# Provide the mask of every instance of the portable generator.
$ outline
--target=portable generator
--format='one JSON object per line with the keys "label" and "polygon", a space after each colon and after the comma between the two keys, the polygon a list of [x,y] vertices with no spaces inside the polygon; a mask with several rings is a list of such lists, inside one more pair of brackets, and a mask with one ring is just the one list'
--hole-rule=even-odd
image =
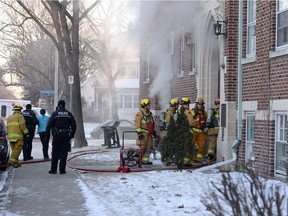
{"label": "portable generator", "polygon": [[122,146],[120,150],[120,166],[118,169],[119,172],[130,172],[130,167],[137,166],[137,164],[140,169],[142,166],[142,152],[141,148],[137,147],[138,148],[125,148],[124,145],[125,133],[137,133],[134,131],[124,131],[122,135]]}

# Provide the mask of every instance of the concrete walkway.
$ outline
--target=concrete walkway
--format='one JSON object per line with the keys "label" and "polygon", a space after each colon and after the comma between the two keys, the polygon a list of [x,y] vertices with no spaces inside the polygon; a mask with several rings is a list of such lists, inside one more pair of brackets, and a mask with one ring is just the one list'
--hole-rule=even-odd
{"label": "concrete walkway", "polygon": [[[85,207],[85,200],[78,185],[78,178],[76,173],[67,166],[67,174],[62,175],[58,174],[49,174],[50,166],[50,161],[45,162],[23,164],[21,167],[17,168],[10,167],[6,183],[0,194],[0,215],[7,216],[13,216],[17,215],[26,216],[32,216],[36,215],[43,216],[54,215],[52,216],[71,215],[80,216],[88,214]],[[33,162],[38,159],[43,159],[40,141],[36,139],[33,145],[32,155],[34,158]],[[22,160],[22,155],[18,158]]]}

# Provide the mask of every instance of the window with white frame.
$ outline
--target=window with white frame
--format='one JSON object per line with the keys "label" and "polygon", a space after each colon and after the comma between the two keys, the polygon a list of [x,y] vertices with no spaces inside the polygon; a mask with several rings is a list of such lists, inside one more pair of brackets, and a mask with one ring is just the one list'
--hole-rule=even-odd
{"label": "window with white frame", "polygon": [[183,30],[182,31],[180,35],[180,41],[179,39],[180,44],[179,49],[180,47],[180,52],[179,67],[179,75],[182,76],[183,76],[184,70],[183,63],[184,65],[184,41],[185,43],[184,39],[185,41]]}
{"label": "window with white frame", "polygon": [[172,56],[174,55],[174,32],[172,32],[174,31],[170,32],[169,36],[168,49],[169,54]]}
{"label": "window with white frame", "polygon": [[253,112],[249,112],[247,113],[246,114],[246,146],[245,157],[245,161],[246,163],[254,160],[254,154],[255,136],[255,113]]}
{"label": "window with white frame", "polygon": [[276,46],[279,47],[287,46],[288,44],[288,0],[278,0],[277,3],[277,39]]}
{"label": "window with white frame", "polygon": [[193,72],[196,71],[196,51],[195,44],[192,44],[191,47],[191,57],[192,63],[191,61],[192,68],[191,68]]}
{"label": "window with white frame", "polygon": [[121,65],[120,64],[118,71],[119,69],[119,74],[121,78],[137,78],[138,76],[138,63],[136,62],[130,62],[126,61],[128,62],[122,62]]}
{"label": "window with white frame", "polygon": [[133,108],[138,108],[139,106],[139,95],[133,95]]}
{"label": "window with white frame", "polygon": [[118,108],[127,108],[125,109],[138,108],[139,106],[139,95],[127,94],[121,94],[119,95],[118,96]]}
{"label": "window with white frame", "polygon": [[146,67],[145,72],[145,79],[143,80],[148,81],[149,81],[150,77],[150,50],[148,46],[147,51],[146,58],[146,62],[145,69]]}
{"label": "window with white frame", "polygon": [[278,174],[287,176],[287,142],[287,114],[285,113],[276,113],[275,120],[275,173]]}
{"label": "window with white frame", "polygon": [[256,52],[256,0],[248,0],[247,3],[247,49],[246,51],[247,57],[251,57],[255,56]]}

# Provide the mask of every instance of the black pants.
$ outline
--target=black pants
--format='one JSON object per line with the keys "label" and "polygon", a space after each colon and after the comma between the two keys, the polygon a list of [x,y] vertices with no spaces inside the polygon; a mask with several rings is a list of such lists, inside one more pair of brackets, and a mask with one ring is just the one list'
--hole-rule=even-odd
{"label": "black pants", "polygon": [[69,133],[60,133],[56,136],[53,136],[52,147],[52,151],[51,170],[53,172],[57,172],[58,161],[60,160],[59,169],[60,173],[65,172],[66,167],[66,163],[68,152],[69,152],[71,147],[70,144],[70,138]]}
{"label": "black pants", "polygon": [[27,127],[29,136],[28,138],[24,136],[23,143],[23,160],[27,160],[31,159],[32,155],[31,157],[32,149],[32,143],[34,136],[35,132],[36,131]]}
{"label": "black pants", "polygon": [[40,132],[39,134],[42,145],[42,149],[43,155],[44,158],[48,158],[49,156],[48,152],[49,144],[49,143],[45,141],[46,136],[46,132]]}

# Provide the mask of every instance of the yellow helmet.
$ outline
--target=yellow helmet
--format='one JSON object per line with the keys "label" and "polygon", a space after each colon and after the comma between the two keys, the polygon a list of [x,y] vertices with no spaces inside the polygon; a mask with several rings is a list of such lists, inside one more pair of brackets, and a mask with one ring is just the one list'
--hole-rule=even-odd
{"label": "yellow helmet", "polygon": [[202,99],[201,97],[197,99],[196,104],[205,104],[204,99],[203,101],[203,97]]}
{"label": "yellow helmet", "polygon": [[179,99],[177,98],[172,98],[170,102],[171,107],[172,106],[180,104],[179,103]]}
{"label": "yellow helmet", "polygon": [[182,97],[180,101],[181,106],[182,105],[186,104],[190,104],[190,101],[188,97]]}
{"label": "yellow helmet", "polygon": [[146,105],[150,104],[150,100],[146,98],[141,100],[141,104],[142,106],[146,106]]}
{"label": "yellow helmet", "polygon": [[13,106],[13,110],[22,110],[24,108],[20,105],[22,104],[17,103],[19,104],[16,104]]}

